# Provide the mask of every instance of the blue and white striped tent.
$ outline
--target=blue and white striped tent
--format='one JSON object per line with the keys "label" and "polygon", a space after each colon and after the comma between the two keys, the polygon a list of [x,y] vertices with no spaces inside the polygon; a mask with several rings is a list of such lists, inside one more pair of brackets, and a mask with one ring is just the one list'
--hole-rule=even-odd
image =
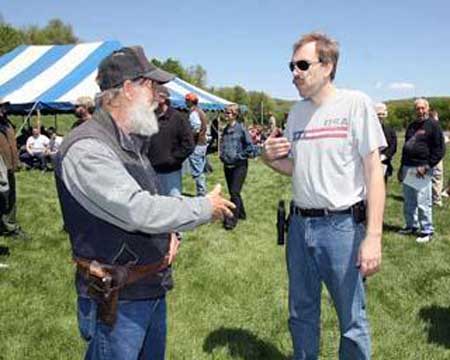
{"label": "blue and white striped tent", "polygon": [[[102,59],[122,46],[118,41],[106,41],[104,42],[85,43],[73,45],[21,46],[0,57],[0,98],[10,103],[10,112],[15,113],[28,113],[33,110],[39,110],[43,113],[54,113],[72,111],[75,100],[81,96],[90,96],[94,98],[99,89],[95,81],[98,66]],[[201,107],[206,110],[222,110],[230,102],[196,87],[180,79],[177,78],[167,84],[173,105],[179,108],[185,107],[184,95],[192,91],[198,95]]]}

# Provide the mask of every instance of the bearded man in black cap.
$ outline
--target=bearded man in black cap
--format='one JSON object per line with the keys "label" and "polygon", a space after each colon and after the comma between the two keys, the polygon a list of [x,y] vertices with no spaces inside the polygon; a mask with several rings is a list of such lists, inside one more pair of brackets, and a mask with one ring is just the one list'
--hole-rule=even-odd
{"label": "bearded man in black cap", "polygon": [[81,334],[88,343],[86,359],[164,359],[166,332],[166,292],[172,288],[171,265],[177,251],[178,241],[174,232],[189,230],[213,220],[232,215],[233,205],[222,197],[218,186],[204,198],[168,197],[159,195],[157,177],[147,157],[149,137],[159,130],[156,115],[155,86],[172,80],[173,76],[149,63],[141,47],[125,47],[106,57],[99,66],[97,81],[101,90],[99,106],[91,120],[71,131],[61,145],[55,172],[57,187],[65,224],[70,237],[74,260],[77,265],[76,284],[78,296],[78,317]]}

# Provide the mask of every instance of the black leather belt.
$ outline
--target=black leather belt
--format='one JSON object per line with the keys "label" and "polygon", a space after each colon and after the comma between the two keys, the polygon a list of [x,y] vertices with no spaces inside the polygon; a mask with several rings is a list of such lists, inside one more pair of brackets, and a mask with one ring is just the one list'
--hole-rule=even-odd
{"label": "black leather belt", "polygon": [[361,205],[362,202],[359,202],[346,209],[339,210],[319,209],[310,209],[302,208],[295,206],[294,209],[294,213],[303,217],[322,217],[331,215],[346,214],[352,214],[354,209],[355,208]]}

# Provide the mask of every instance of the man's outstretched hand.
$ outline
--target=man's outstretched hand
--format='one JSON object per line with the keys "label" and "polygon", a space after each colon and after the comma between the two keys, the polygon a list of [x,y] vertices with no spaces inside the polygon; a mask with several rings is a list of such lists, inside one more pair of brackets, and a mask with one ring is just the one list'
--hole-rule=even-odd
{"label": "man's outstretched hand", "polygon": [[217,184],[211,192],[209,192],[206,196],[209,200],[213,208],[213,212],[212,216],[213,220],[220,220],[226,217],[230,217],[234,216],[232,210],[236,209],[234,204],[223,197],[221,193],[221,185]]}

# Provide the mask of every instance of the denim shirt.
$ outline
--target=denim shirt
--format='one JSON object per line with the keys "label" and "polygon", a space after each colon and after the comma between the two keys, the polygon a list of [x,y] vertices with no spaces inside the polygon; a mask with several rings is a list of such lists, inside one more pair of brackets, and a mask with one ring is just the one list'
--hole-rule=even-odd
{"label": "denim shirt", "polygon": [[259,155],[259,148],[252,143],[251,138],[247,130],[242,123],[235,122],[232,126],[228,125],[225,127],[222,134],[220,150],[220,158],[223,163],[227,165],[236,165],[252,157]]}

